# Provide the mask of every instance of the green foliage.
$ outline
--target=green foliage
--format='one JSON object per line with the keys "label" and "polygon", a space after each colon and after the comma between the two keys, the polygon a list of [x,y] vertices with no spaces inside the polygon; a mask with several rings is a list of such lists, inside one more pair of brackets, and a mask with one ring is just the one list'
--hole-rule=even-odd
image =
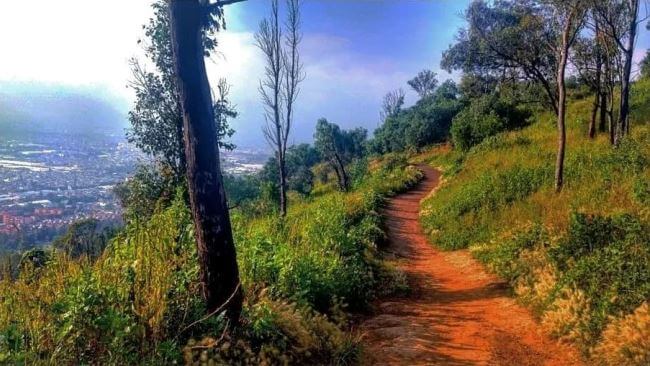
{"label": "green foliage", "polygon": [[21,256],[19,264],[19,268],[25,270],[42,268],[50,261],[51,257],[51,253],[45,250],[39,248],[35,248],[24,252]]}
{"label": "green foliage", "polygon": [[224,174],[223,177],[224,186],[228,202],[230,206],[236,206],[245,205],[254,201],[260,197],[262,188],[261,185],[261,180],[255,175],[250,174],[240,175],[236,175]]}
{"label": "green foliage", "polygon": [[451,135],[454,146],[462,150],[466,150],[478,144],[488,137],[503,131],[522,127],[526,125],[527,121],[530,116],[530,112],[522,109],[510,101],[501,99],[495,94],[489,94],[473,100],[468,107],[464,109],[454,117],[451,129]]}
{"label": "green foliage", "polygon": [[139,165],[134,173],[127,181],[117,184],[112,190],[125,211],[124,218],[138,218],[142,219],[150,217],[154,212],[156,208],[165,207],[170,203],[175,191],[175,183],[173,174],[163,166]]}
{"label": "green foliage", "polygon": [[[475,77],[470,83],[464,83],[465,88],[483,93],[494,90],[481,87],[494,83],[499,84],[504,80],[506,84],[512,78],[521,78],[538,83],[544,89],[543,102],[548,106],[553,106],[557,99],[557,91],[555,85],[556,68],[558,63],[557,53],[549,45],[555,45],[559,39],[558,14],[561,14],[561,3],[546,2],[542,3],[503,1],[491,2],[479,0],[471,2],[464,14],[467,26],[460,29],[456,37],[456,43],[452,45],[443,54],[441,65],[447,71],[460,70]],[[479,80],[478,89],[469,86]]]}
{"label": "green foliage", "polygon": [[588,329],[594,339],[603,330],[609,316],[625,313],[630,313],[650,297],[650,227],[636,217],[629,215],[616,215],[607,217],[574,213],[571,218],[569,230],[566,236],[550,252],[552,259],[560,270],[564,271],[564,275],[559,281],[560,285],[571,285],[582,290],[590,301],[590,306],[593,312]]}
{"label": "green foliage", "polygon": [[433,94],[437,86],[438,82],[436,73],[430,70],[423,70],[418,73],[418,75],[412,79],[408,81],[408,85],[415,91],[416,91],[421,98],[425,98]]}
{"label": "green foliage", "polygon": [[640,81],[635,84],[636,123],[630,136],[617,148],[612,148],[606,135],[600,135],[594,142],[586,138],[584,118],[590,112],[591,97],[571,103],[567,114],[569,147],[566,159],[566,188],[558,195],[552,187],[552,166],[556,144],[556,132],[548,114],[540,113],[535,116],[537,122],[515,131],[507,131],[488,138],[466,151],[438,147],[420,158],[444,169],[448,180],[434,195],[422,202],[421,222],[432,241],[444,249],[470,248],[472,254],[513,285],[516,294],[536,311],[553,334],[568,337],[588,353],[600,340],[602,331],[614,318],[630,314],[650,297],[650,224],[647,207],[650,149],[647,143],[648,126],[638,122],[643,118],[637,110],[647,108],[646,81]]}
{"label": "green foliage", "polygon": [[[415,183],[420,177],[419,172],[406,164],[405,158],[394,158],[368,164],[367,179],[359,181],[357,189],[349,193],[331,192],[312,201],[294,204],[285,220],[279,220],[276,215],[240,210],[232,211],[242,281],[246,296],[241,326],[217,341],[225,326],[220,315],[206,318],[198,277],[198,268],[192,221],[181,189],[167,205],[156,208],[150,217],[139,219],[133,216],[96,261],[72,258],[62,251],[55,251],[46,258],[37,253],[31,255],[19,277],[0,279],[0,363],[53,364],[169,364],[186,360],[213,359],[225,364],[295,363],[317,364],[326,362],[353,363],[358,351],[357,340],[345,332],[348,310],[363,308],[376,294],[380,279],[382,291],[390,290],[394,276],[376,258],[376,245],[383,236],[377,212],[383,197]],[[88,231],[77,229],[71,237],[82,238]]]}
{"label": "green foliage", "polygon": [[[288,189],[299,193],[305,195],[309,194],[313,187],[314,174],[310,169],[320,161],[320,156],[318,151],[309,144],[303,143],[304,144],[293,145],[288,148],[285,159]],[[279,168],[276,156],[270,158],[265,164],[260,174],[260,179],[265,182],[278,186],[279,178]]]}
{"label": "green foliage", "polygon": [[645,56],[640,63],[640,73],[642,78],[646,78],[650,77],[650,59],[649,54],[650,56],[650,51],[646,51],[646,55]]}
{"label": "green foliage", "polygon": [[320,155],[321,159],[329,165],[336,173],[340,190],[345,191],[349,188],[350,182],[346,166],[355,160],[364,156],[366,148],[367,130],[363,128],[357,128],[350,130],[341,130],[339,126],[329,122],[323,118],[318,120],[314,137],[314,146]]}
{"label": "green foliage", "polygon": [[68,255],[74,258],[85,256],[90,259],[94,259],[100,256],[104,249],[108,244],[114,234],[115,229],[108,227],[101,227],[100,222],[96,219],[89,218],[77,221],[71,224],[64,235],[58,237],[52,242],[52,246],[56,249],[62,250]]}
{"label": "green foliage", "polygon": [[495,172],[491,171],[485,172],[470,183],[459,187],[451,186],[442,188],[444,197],[451,194],[451,199],[439,200],[436,205],[428,205],[422,220],[428,231],[439,233],[434,235],[435,243],[446,249],[457,249],[467,247],[471,242],[485,240],[490,237],[492,228],[490,224],[492,220],[491,213],[514,202],[525,198],[550,181],[552,172],[550,168],[515,166],[508,170]]}
{"label": "green foliage", "polygon": [[452,119],[460,111],[462,104],[456,99],[457,91],[453,82],[446,81],[434,92],[421,99],[412,107],[402,110],[395,115],[387,117],[381,126],[375,130],[373,139],[370,144],[371,152],[378,154],[393,152],[401,152],[410,148],[419,149],[434,143],[445,141],[448,137]]}

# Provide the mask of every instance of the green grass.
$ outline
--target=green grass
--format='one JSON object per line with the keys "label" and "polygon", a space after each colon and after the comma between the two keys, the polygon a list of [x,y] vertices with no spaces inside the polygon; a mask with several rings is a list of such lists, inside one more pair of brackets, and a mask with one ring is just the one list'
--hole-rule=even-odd
{"label": "green grass", "polygon": [[199,294],[198,271],[192,224],[188,210],[181,198],[145,222],[132,221],[113,241],[98,261],[74,260],[56,251],[47,266],[23,270],[18,280],[0,280],[0,364],[169,364],[173,362],[207,362],[253,364],[313,363],[332,362],[343,364],[354,362],[357,352],[357,338],[346,331],[348,312],[364,308],[381,289],[389,289],[393,276],[376,257],[377,244],[384,236],[377,211],[385,198],[417,182],[422,175],[397,155],[374,163],[366,178],[350,193],[322,192],[317,198],[293,201],[287,219],[234,212],[232,217],[245,300],[241,325],[236,331],[221,338],[224,323],[219,316],[200,321],[206,312]]}
{"label": "green grass", "polygon": [[[564,188],[561,193],[554,193],[553,181],[556,141],[556,132],[553,116],[548,113],[537,113],[534,124],[519,131],[506,132],[487,139],[466,154],[443,146],[436,147],[418,158],[444,170],[445,182],[438,192],[422,203],[421,221],[432,242],[446,250],[469,248],[475,256],[495,272],[510,282],[522,301],[532,307],[554,335],[574,341],[588,354],[601,340],[601,333],[613,318],[629,314],[650,298],[650,211],[648,207],[650,172],[650,129],[645,112],[650,109],[650,82],[642,81],[635,85],[632,135],[617,149],[609,145],[607,133],[601,133],[594,141],[587,139],[587,122],[591,99],[577,100],[569,105]],[[567,291],[578,291],[587,298],[580,321],[567,327],[565,314],[574,310],[566,308]]]}

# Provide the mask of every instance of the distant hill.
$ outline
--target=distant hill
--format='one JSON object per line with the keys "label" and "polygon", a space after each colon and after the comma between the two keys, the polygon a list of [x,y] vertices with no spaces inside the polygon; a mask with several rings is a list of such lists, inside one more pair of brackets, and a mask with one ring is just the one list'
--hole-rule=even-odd
{"label": "distant hill", "polygon": [[87,88],[78,88],[45,84],[7,83],[0,82],[0,131],[5,136],[18,136],[26,134],[43,133],[62,133],[74,135],[116,134],[122,133],[127,124],[126,112],[122,110],[123,101],[115,100],[100,91]]}

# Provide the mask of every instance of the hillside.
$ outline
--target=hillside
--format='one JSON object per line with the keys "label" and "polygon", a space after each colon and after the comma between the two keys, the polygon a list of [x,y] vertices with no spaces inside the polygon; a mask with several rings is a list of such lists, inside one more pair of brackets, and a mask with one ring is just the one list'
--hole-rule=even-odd
{"label": "hillside", "polygon": [[233,225],[245,298],[240,328],[226,336],[223,316],[206,316],[199,289],[198,262],[189,212],[180,191],[169,207],[156,210],[149,221],[132,220],[111,242],[96,262],[69,257],[64,251],[47,252],[32,251],[22,257],[30,259],[16,280],[5,277],[0,282],[0,363],[39,364],[166,364],[184,361],[188,364],[201,364],[209,360],[218,364],[324,364],[334,362],[345,364],[355,361],[359,347],[357,338],[347,331],[350,312],[364,309],[371,300],[403,284],[393,271],[382,264],[377,255],[384,234],[377,211],[384,198],[413,185],[422,177],[417,170],[407,166],[405,159],[389,156],[375,162],[350,193],[340,193],[328,186],[320,186],[318,195],[308,199],[294,196],[288,217],[280,219],[275,211],[233,210]]}
{"label": "hillside", "polygon": [[590,101],[582,98],[571,102],[568,109],[568,148],[566,160],[566,185],[560,194],[554,191],[552,166],[557,140],[553,116],[546,112],[535,114],[531,125],[520,130],[503,133],[489,138],[466,152],[444,146],[436,147],[414,159],[444,169],[444,185],[439,191],[422,202],[421,221],[433,244],[446,250],[461,250],[465,248],[511,285],[515,295],[538,316],[545,331],[560,340],[578,345],[587,356],[612,365],[632,364],[641,365],[649,361],[650,320],[647,301],[650,295],[650,132],[648,117],[650,81],[645,80],[635,83],[632,135],[620,147],[612,148],[605,132],[592,141],[586,137]]}

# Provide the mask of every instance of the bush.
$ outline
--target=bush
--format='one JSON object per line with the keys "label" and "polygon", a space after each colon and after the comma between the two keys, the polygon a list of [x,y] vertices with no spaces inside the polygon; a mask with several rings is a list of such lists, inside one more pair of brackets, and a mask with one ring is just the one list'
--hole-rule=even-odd
{"label": "bush", "polygon": [[503,131],[510,130],[522,127],[526,125],[528,119],[531,115],[529,111],[522,109],[513,103],[499,98],[496,94],[488,95],[472,100],[469,106],[464,109],[454,117],[451,127],[451,135],[454,146],[462,150],[468,150],[473,146],[478,144],[488,137],[495,135]]}
{"label": "bush", "polygon": [[453,118],[462,109],[462,104],[453,94],[437,93],[434,95],[421,99],[413,106],[402,111],[397,115],[388,117],[379,128],[375,129],[373,140],[370,141],[370,151],[376,154],[384,154],[394,152],[402,152],[409,149],[418,150],[431,144],[446,141],[449,136],[449,132]]}

